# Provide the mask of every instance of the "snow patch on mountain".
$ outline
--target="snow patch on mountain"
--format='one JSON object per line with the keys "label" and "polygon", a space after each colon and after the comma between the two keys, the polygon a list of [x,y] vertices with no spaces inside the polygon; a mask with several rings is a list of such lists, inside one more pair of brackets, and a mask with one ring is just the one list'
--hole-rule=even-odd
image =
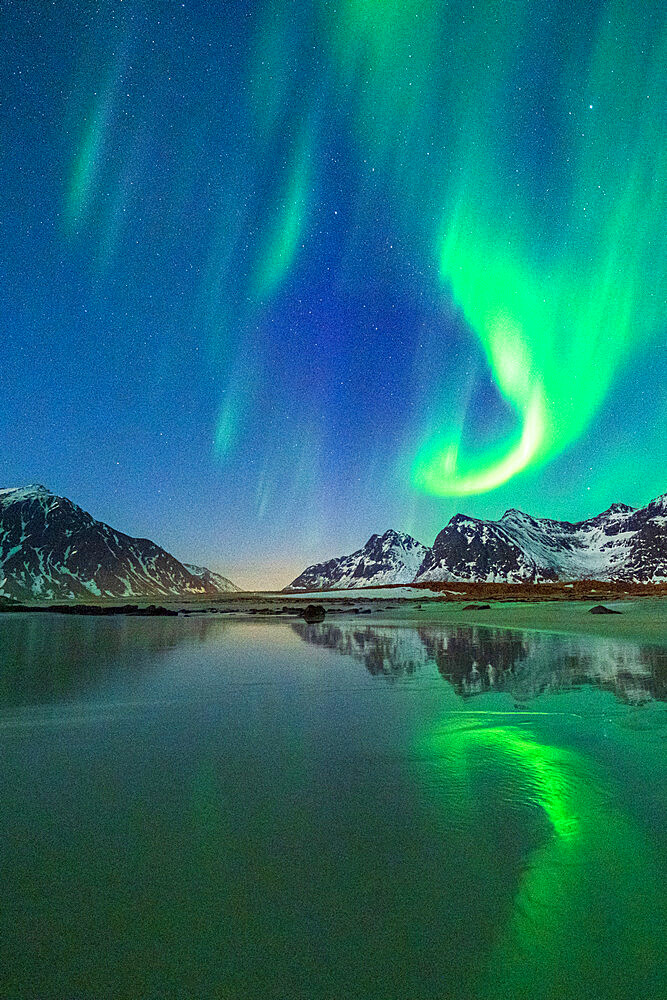
{"label": "snow patch on mountain", "polygon": [[534,583],[591,579],[614,581],[663,583],[667,581],[667,494],[663,494],[641,509],[617,502],[597,516],[575,523],[535,517],[515,509],[507,510],[499,520],[484,520],[461,514],[454,515],[429,548],[412,538],[394,531],[372,536],[363,548],[349,555],[310,566],[287,587],[288,591],[333,590],[364,586],[419,582],[459,582]]}

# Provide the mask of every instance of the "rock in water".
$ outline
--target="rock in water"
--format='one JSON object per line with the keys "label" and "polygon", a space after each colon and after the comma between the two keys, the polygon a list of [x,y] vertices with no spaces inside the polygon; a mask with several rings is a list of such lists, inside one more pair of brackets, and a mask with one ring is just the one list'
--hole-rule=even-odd
{"label": "rock in water", "polygon": [[598,605],[590,608],[590,613],[595,614],[606,615],[610,615],[621,614],[621,612],[615,609],[612,609],[602,605]]}
{"label": "rock in water", "polygon": [[470,604],[465,606],[462,610],[464,611],[473,610],[473,611],[480,610],[488,610],[491,606],[488,604]]}
{"label": "rock in water", "polygon": [[302,616],[306,623],[315,623],[323,621],[325,618],[326,612],[324,606],[310,604],[302,611]]}

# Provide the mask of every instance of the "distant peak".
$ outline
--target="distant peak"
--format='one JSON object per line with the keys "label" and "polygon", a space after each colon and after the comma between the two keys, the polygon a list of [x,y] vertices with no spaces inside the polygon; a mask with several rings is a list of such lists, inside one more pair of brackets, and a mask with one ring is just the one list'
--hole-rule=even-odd
{"label": "distant peak", "polygon": [[365,546],[369,546],[378,541],[393,541],[401,538],[401,535],[393,529],[387,529],[382,535],[376,534],[371,535]]}
{"label": "distant peak", "polygon": [[603,510],[603,514],[607,514],[628,513],[633,512],[636,508],[626,504],[620,502],[616,502],[611,504],[611,506],[604,511]]}
{"label": "distant peak", "polygon": [[449,524],[458,524],[468,522],[480,523],[480,519],[461,513],[457,513],[450,519]]}
{"label": "distant peak", "polygon": [[6,499],[22,499],[37,495],[52,495],[52,493],[48,488],[41,484],[30,484],[23,486],[0,489],[0,496]]}

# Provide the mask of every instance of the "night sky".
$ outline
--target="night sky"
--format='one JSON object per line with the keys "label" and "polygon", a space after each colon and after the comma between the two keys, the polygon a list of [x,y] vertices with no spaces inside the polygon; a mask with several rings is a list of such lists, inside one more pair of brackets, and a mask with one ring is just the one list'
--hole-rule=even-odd
{"label": "night sky", "polygon": [[380,0],[213,2],[0,0],[0,265],[2,273],[0,356],[0,486],[41,482],[123,531],[152,538],[182,559],[219,568],[242,586],[286,585],[306,564],[356,549],[372,534],[394,526],[429,544],[454,512],[498,518],[508,506],[575,521],[621,501],[639,505],[667,490],[667,233],[667,36],[664,1]]}

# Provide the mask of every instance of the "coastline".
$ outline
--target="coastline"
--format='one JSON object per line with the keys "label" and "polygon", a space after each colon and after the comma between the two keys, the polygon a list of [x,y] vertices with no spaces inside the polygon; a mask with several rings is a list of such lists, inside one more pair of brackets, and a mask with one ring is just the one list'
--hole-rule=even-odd
{"label": "coastline", "polygon": [[[310,604],[321,606],[325,613],[324,622],[355,622],[359,628],[373,625],[418,627],[426,623],[454,627],[458,625],[533,632],[577,633],[656,644],[667,644],[667,595],[662,588],[651,596],[593,593],[568,599],[535,594],[532,601],[515,597],[503,600],[480,592],[481,585],[474,585],[474,593],[442,595],[425,589],[410,588],[411,596],[405,596],[406,588],[373,588],[371,594],[363,590],[296,594],[272,593],[235,593],[215,598],[188,600],[173,598],[156,603],[156,597],[143,601],[137,598],[132,603],[113,601],[85,603],[1,606],[3,614],[57,614],[89,616],[194,617],[213,615],[223,620],[303,620],[305,609]],[[591,614],[591,608],[599,603],[616,610],[617,614]],[[480,597],[488,607],[479,605]]]}

